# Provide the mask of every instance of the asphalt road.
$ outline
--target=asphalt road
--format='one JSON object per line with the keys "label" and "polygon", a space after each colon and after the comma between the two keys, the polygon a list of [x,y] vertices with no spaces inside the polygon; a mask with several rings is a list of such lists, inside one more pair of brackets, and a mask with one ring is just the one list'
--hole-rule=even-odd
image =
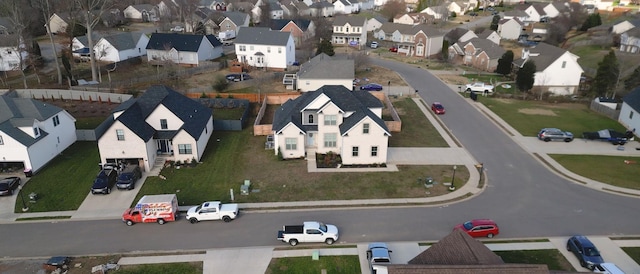
{"label": "asphalt road", "polygon": [[499,238],[509,238],[567,236],[572,234],[603,235],[640,235],[640,219],[635,217],[640,209],[639,200],[596,191],[558,177],[521,148],[502,131],[462,98],[425,70],[391,61],[372,60],[375,64],[388,67],[402,75],[409,84],[420,91],[420,96],[428,102],[441,101],[447,109],[447,114],[439,117],[479,162],[483,162],[488,174],[488,187],[484,192],[470,200],[445,206],[436,206],[290,211],[244,214],[231,223],[205,222],[193,225],[184,220],[163,225],[151,224],[139,224],[129,228],[117,220],[76,221],[0,224],[0,235],[7,235],[0,246],[0,257],[21,257],[94,254],[145,251],[203,249],[208,248],[285,245],[276,240],[276,232],[282,225],[299,223],[306,220],[319,220],[338,225],[340,229],[340,242],[351,243],[378,241],[414,241],[437,240],[448,234],[455,224],[473,218],[493,218],[501,227]]}

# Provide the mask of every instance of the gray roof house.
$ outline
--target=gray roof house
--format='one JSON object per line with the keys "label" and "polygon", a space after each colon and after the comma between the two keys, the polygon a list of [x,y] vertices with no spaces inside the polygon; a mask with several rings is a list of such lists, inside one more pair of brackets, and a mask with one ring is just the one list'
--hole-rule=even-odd
{"label": "gray roof house", "polygon": [[38,171],[77,140],[76,134],[75,119],[65,110],[54,105],[29,98],[20,98],[14,90],[0,96],[0,163],[22,163],[25,170]]}
{"label": "gray roof house", "polygon": [[629,130],[633,131],[636,136],[638,135],[637,130],[640,130],[640,85],[631,90],[627,95],[622,98],[622,106],[617,120]]}
{"label": "gray roof house", "polygon": [[479,38],[473,38],[465,42],[457,43],[449,47],[449,58],[453,59],[457,56],[457,60],[463,64],[485,71],[492,72],[497,68],[498,61],[506,51],[497,44],[490,40]]}
{"label": "gray roof house", "polygon": [[120,62],[128,59],[146,55],[146,49],[149,39],[146,34],[137,32],[124,32],[122,33],[118,33],[111,35],[105,36],[95,42],[94,51],[98,60],[105,62]]}
{"label": "gray roof house", "polygon": [[213,130],[213,121],[212,110],[197,101],[193,100],[166,86],[156,85],[149,88],[139,97],[128,100],[112,111],[111,115],[100,125],[96,129],[96,137],[98,141],[101,163],[116,162],[123,160],[136,162],[146,170],[150,170],[157,157],[161,157],[166,160],[185,161],[200,160],[203,154]]}
{"label": "gray roof house", "polygon": [[237,60],[242,63],[258,68],[265,68],[273,70],[279,70],[284,71],[289,66],[293,65],[295,61],[295,45],[294,40],[290,32],[284,32],[272,30],[268,28],[256,27],[242,27],[238,33],[234,43]]}
{"label": "gray roof house", "polygon": [[388,143],[388,139],[391,134],[382,118],[383,103],[369,92],[357,90],[353,91],[343,86],[326,85],[316,90],[304,93],[300,96],[281,105],[274,114],[273,127],[275,154],[279,154],[286,159],[304,158],[307,152],[312,153],[309,157],[316,153],[325,154],[330,152],[341,155],[343,166],[366,164],[377,164],[386,163]]}
{"label": "gray roof house", "polygon": [[170,62],[187,66],[198,66],[202,61],[215,59],[220,57],[223,52],[223,47],[221,42],[213,35],[198,35],[171,33],[153,33],[146,47],[148,61],[157,63]]}
{"label": "gray roof house", "polygon": [[321,53],[310,60],[300,65],[300,69],[297,73],[297,89],[303,92],[315,91],[325,85],[341,85],[348,89],[352,89],[355,76],[355,69],[354,60],[350,59],[340,59]]}

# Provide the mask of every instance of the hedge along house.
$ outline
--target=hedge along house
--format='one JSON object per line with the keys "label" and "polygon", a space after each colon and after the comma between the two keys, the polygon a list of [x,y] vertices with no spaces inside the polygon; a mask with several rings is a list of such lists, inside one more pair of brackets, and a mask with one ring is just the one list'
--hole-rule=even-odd
{"label": "hedge along house", "polygon": [[344,165],[382,164],[387,162],[388,139],[391,135],[382,118],[383,103],[367,91],[352,91],[343,86],[335,85],[326,85],[314,91],[306,92],[294,100],[288,100],[274,114],[273,128],[275,155],[281,154],[282,158],[289,159],[315,156],[309,154],[319,153],[324,154],[329,152],[340,154]]}
{"label": "hedge along house", "polygon": [[156,159],[190,162],[194,159],[199,162],[213,131],[213,117],[211,109],[194,100],[187,97],[168,87],[157,85],[149,88],[138,98],[129,99],[113,110],[112,114],[95,130],[102,164],[121,161],[137,163],[146,170],[150,170]]}

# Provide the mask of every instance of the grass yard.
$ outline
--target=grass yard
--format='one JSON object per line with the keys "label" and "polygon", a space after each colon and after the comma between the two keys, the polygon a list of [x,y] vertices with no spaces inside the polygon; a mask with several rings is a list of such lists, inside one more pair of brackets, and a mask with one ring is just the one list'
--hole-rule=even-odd
{"label": "grass yard", "polygon": [[640,264],[640,247],[622,247],[622,248],[636,263]]}
{"label": "grass yard", "polygon": [[76,129],[83,129],[92,130],[98,127],[101,123],[105,121],[106,117],[84,117],[82,118],[76,118]]}
{"label": "grass yard", "polygon": [[587,155],[549,155],[556,161],[569,170],[582,176],[598,181],[616,186],[627,188],[640,190],[640,181],[636,178],[640,178],[640,169],[637,164],[625,164],[623,160],[631,160],[640,163],[640,157],[605,156]]}
{"label": "grass yard", "polygon": [[277,258],[273,258],[265,274],[296,274],[319,273],[325,268],[326,273],[337,274],[343,273],[346,274],[361,273],[360,265],[358,256],[354,255],[349,256],[320,256],[319,261],[314,261],[309,257],[299,257]]}
{"label": "grass yard", "polygon": [[143,274],[152,273],[175,274],[201,274],[203,270],[203,262],[192,262],[190,263],[176,263],[158,264],[136,265],[131,265],[121,266],[119,270],[114,272],[120,274]]}
{"label": "grass yard", "polygon": [[[82,142],[78,141],[63,152],[27,182],[22,191],[26,199],[28,194],[34,192],[38,194],[38,199],[37,203],[28,204],[31,212],[61,211],[72,210],[76,210],[89,193],[93,180],[98,173],[99,154],[96,142]],[[21,199],[17,199],[15,207],[15,213],[22,212],[22,204]]]}
{"label": "grass yard", "polygon": [[[439,134],[432,124],[427,120],[422,112],[411,98],[406,97],[391,101],[402,120],[402,132],[392,132],[392,135],[389,139],[389,147],[448,147],[447,143]],[[431,107],[425,106],[429,111]]]}
{"label": "grass yard", "polygon": [[240,107],[238,108],[215,108],[213,111],[213,116],[215,120],[240,120],[240,119],[244,113],[245,109],[245,108]]}
{"label": "grass yard", "polygon": [[526,101],[511,99],[498,99],[479,96],[477,101],[481,102],[524,136],[536,136],[541,128],[552,127],[556,127],[573,133],[576,137],[580,137],[584,131],[594,131],[611,128],[625,133],[626,129],[616,121],[604,116],[598,114],[590,110],[587,105],[579,103],[559,103],[555,104],[538,101]]}
{"label": "grass yard", "polygon": [[537,264],[544,264],[548,266],[549,270],[566,271],[576,271],[561,253],[555,249],[550,249],[548,250],[525,250],[503,251],[494,251],[494,253],[501,257],[505,263]]}

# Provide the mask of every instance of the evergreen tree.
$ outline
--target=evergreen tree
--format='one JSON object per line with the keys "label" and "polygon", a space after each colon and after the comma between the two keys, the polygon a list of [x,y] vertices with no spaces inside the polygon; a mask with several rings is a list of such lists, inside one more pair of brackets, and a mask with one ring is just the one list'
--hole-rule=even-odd
{"label": "evergreen tree", "polygon": [[591,89],[591,95],[600,96],[606,96],[608,91],[613,90],[615,87],[620,71],[617,58],[614,51],[610,49],[610,51],[607,55],[603,57],[602,61],[598,63],[598,67],[597,72],[592,84]]}
{"label": "evergreen tree", "polygon": [[500,20],[500,16],[499,15],[495,15],[492,19],[492,21],[490,27],[491,30],[496,31],[498,30],[498,25]]}
{"label": "evergreen tree", "polygon": [[531,90],[533,86],[535,78],[536,68],[535,64],[532,60],[528,60],[523,66],[523,67],[518,70],[516,77],[516,86],[520,91],[525,92]]}
{"label": "evergreen tree", "polygon": [[449,42],[445,39],[443,41],[442,49],[441,51],[442,57],[444,61],[448,61],[449,57],[448,50],[449,46]]}
{"label": "evergreen tree", "polygon": [[335,55],[334,48],[330,41],[325,39],[322,39],[318,45],[317,49],[316,54],[317,55],[321,53],[324,53],[330,56],[331,56]]}
{"label": "evergreen tree", "polygon": [[498,61],[498,64],[496,69],[496,73],[506,76],[510,74],[512,70],[512,65],[514,57],[514,54],[512,50],[507,50]]}
{"label": "evergreen tree", "polygon": [[632,73],[624,82],[626,89],[629,90],[633,89],[640,86],[640,66],[638,66]]}
{"label": "evergreen tree", "polygon": [[589,29],[590,28],[601,25],[602,23],[601,17],[600,17],[599,13],[595,13],[588,16],[588,17],[583,24],[580,29],[580,31],[585,31]]}

